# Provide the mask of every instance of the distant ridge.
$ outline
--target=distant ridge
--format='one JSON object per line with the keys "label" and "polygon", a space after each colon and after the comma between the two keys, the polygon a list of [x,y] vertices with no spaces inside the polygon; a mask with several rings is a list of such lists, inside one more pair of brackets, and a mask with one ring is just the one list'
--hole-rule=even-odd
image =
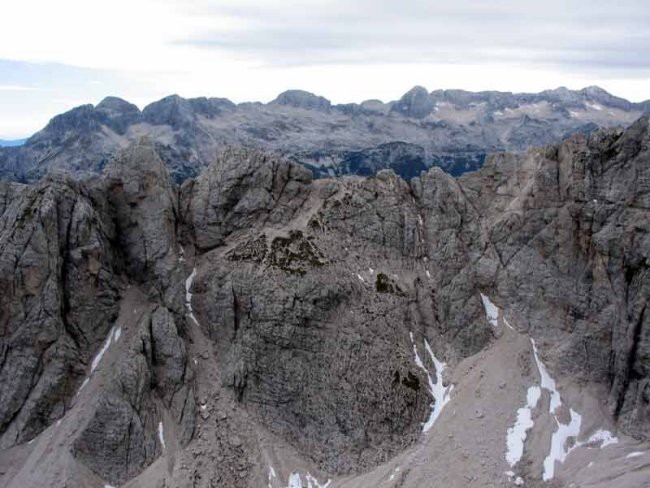
{"label": "distant ridge", "polygon": [[301,90],[286,90],[270,103],[250,102],[236,104],[225,98],[167,96],[140,109],[135,105],[116,97],[107,97],[95,106],[87,104],[53,117],[44,129],[33,135],[18,148],[0,148],[0,178],[21,181],[33,181],[53,170],[68,170],[77,176],[100,172],[119,150],[144,136],[149,137],[177,183],[195,176],[225,149],[232,146],[259,149],[281,155],[310,169],[315,177],[373,174],[383,169],[392,169],[406,180],[434,165],[455,176],[481,167],[488,153],[523,150],[559,142],[575,133],[589,133],[599,128],[626,127],[650,109],[650,101],[633,103],[594,86],[575,91],[562,87],[535,93],[517,93],[493,91],[437,90],[429,92],[424,86],[415,86],[396,101],[366,100],[360,103],[334,104],[324,97]]}
{"label": "distant ridge", "polygon": [[0,147],[12,147],[21,146],[25,143],[27,139],[23,139],[9,140],[0,139]]}

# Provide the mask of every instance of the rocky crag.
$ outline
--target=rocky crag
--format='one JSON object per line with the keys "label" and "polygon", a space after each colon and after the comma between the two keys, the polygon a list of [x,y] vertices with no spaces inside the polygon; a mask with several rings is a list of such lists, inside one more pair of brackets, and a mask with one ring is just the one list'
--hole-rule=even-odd
{"label": "rocky crag", "polygon": [[230,146],[260,149],[286,157],[309,168],[315,177],[329,177],[353,174],[367,176],[389,168],[408,180],[431,166],[438,166],[454,176],[480,168],[487,153],[506,151],[524,151],[531,147],[557,143],[574,133],[588,133],[600,127],[625,127],[650,109],[650,102],[635,103],[616,97],[597,87],[590,87],[576,91],[561,88],[530,94],[488,91],[475,93],[459,90],[438,90],[431,92],[422,87],[413,87],[400,100],[384,103],[376,100],[335,105],[326,99],[300,90],[286,91],[269,103],[235,103],[223,98],[184,98],[174,95],[150,104],[141,111],[134,105],[118,98],[108,97],[95,106],[83,105],[53,118],[45,128],[32,136],[20,147],[0,148],[0,178],[29,183],[56,169],[64,169],[78,177],[91,172],[98,173],[122,150],[146,135],[151,139],[175,182],[195,177]]}
{"label": "rocky crag", "polygon": [[[650,478],[647,449],[650,436],[650,130],[647,116],[627,128],[575,135],[561,144],[524,153],[490,155],[482,169],[456,179],[435,167],[407,181],[388,170],[369,177],[317,179],[302,164],[253,149],[227,149],[197,177],[175,185],[154,142],[143,138],[110,161],[101,175],[81,179],[56,171],[33,185],[0,182],[0,353],[0,485],[9,487],[168,486],[525,486],[643,486]],[[304,106],[305,99],[285,97],[280,102]],[[331,110],[323,99],[308,110]]]}

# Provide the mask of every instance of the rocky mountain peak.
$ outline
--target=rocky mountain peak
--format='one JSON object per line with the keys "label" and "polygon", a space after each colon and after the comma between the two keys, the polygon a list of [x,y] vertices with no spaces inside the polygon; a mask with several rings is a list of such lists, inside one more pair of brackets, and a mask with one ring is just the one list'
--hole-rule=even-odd
{"label": "rocky mountain peak", "polygon": [[331,106],[331,102],[325,98],[303,90],[289,90],[280,94],[272,103],[297,108],[313,110],[326,112],[330,110]]}
{"label": "rocky mountain peak", "polygon": [[392,106],[391,111],[396,112],[404,116],[418,119],[419,118],[423,118],[430,114],[435,106],[435,102],[431,98],[427,90],[421,86],[415,86],[407,92]]}
{"label": "rocky mountain peak", "polygon": [[95,108],[98,110],[109,112],[120,113],[127,113],[131,112],[136,113],[141,113],[137,106],[121,98],[113,96],[106,96]]}
{"label": "rocky mountain peak", "polygon": [[69,111],[54,117],[43,130],[45,139],[45,134],[50,137],[61,137],[67,133],[74,132],[80,134],[85,134],[93,132],[99,129],[99,122],[97,119],[94,106],[91,104],[86,104],[74,108]]}
{"label": "rocky mountain peak", "polygon": [[105,125],[109,127],[120,135],[124,135],[130,126],[141,121],[141,112],[137,106],[117,97],[106,97],[95,107],[95,111],[98,115],[99,120]]}
{"label": "rocky mountain peak", "polygon": [[142,112],[142,117],[144,121],[154,125],[169,125],[172,129],[177,130],[188,129],[194,126],[196,118],[191,102],[186,99],[174,94],[152,103],[146,106]]}
{"label": "rocky mountain peak", "polygon": [[215,118],[225,112],[236,110],[236,104],[225,98],[212,98],[201,97],[189,99],[189,102],[195,112],[209,118]]}
{"label": "rocky mountain peak", "polygon": [[[63,168],[79,176],[100,171],[119,151],[133,143],[143,134],[151,137],[160,156],[177,182],[195,176],[228,146],[237,146],[274,151],[304,165],[317,177],[347,174],[354,167],[367,169],[385,167],[372,155],[379,146],[396,142],[406,142],[423,155],[426,167],[437,166],[454,175],[479,168],[489,152],[524,151],[530,147],[556,143],[576,132],[588,132],[600,127],[627,126],[650,107],[648,103],[631,103],[590,89],[583,92],[564,89],[539,93],[475,92],[460,90],[437,90],[429,94],[424,87],[415,87],[396,102],[383,103],[379,101],[333,105],[326,99],[300,90],[288,91],[269,103],[244,103],[235,105],[227,99],[202,97],[187,99],[174,95],[150,104],[142,112],[127,102],[110,98],[93,107],[80,107],[54,118],[49,126],[17,148],[0,148],[0,175],[20,181],[32,181],[57,168]],[[391,163],[404,178],[419,172],[420,158],[415,167]],[[364,159],[363,152],[367,152],[366,163],[349,164],[354,157]]]}

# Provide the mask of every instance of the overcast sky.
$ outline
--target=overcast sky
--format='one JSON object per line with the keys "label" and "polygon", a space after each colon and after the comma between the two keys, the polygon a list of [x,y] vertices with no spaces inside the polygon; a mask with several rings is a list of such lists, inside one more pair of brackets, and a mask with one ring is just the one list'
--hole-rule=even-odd
{"label": "overcast sky", "polygon": [[650,98],[650,0],[427,0],[327,0],[5,0],[0,8],[0,138],[19,138],[40,130],[50,117],[79,104],[99,102],[106,95],[118,95],[140,106],[174,92],[184,96],[223,96],[236,102],[253,100],[268,101],[287,88],[303,88],[340,103],[376,98],[392,101],[416,84],[432,89],[461,88],[470,90],[535,91],[562,86],[577,88],[595,84],[635,102]]}

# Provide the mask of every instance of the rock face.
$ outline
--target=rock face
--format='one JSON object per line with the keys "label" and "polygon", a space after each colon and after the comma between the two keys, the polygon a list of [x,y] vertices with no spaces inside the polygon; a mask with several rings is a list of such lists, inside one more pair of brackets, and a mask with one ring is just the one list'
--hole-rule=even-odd
{"label": "rock face", "polygon": [[430,97],[428,92],[424,87],[416,86],[409,91],[397,102],[393,105],[391,110],[395,112],[411,118],[421,119],[431,114],[435,107],[435,101]]}
{"label": "rock face", "polygon": [[105,173],[106,183],[106,193],[114,215],[121,246],[125,253],[127,268],[132,275],[147,279],[164,277],[177,258],[178,252],[177,223],[178,205],[176,192],[163,163],[154,150],[153,145],[146,139],[126,150],[110,164]]}
{"label": "rock face", "polygon": [[371,176],[385,169],[390,169],[407,180],[419,176],[422,172],[426,171],[428,166],[425,151],[421,146],[400,142],[386,143],[371,149],[347,153],[344,158],[338,165],[336,174],[353,174],[363,176]]}
{"label": "rock face", "polygon": [[[106,374],[104,386],[79,413],[80,395],[93,388],[94,371],[109,346],[118,341],[122,328],[116,321],[127,281],[138,283],[154,281],[163,295],[171,280],[170,262],[177,263],[175,224],[177,197],[164,166],[147,142],[134,146],[116,159],[104,178],[78,182],[65,175],[52,175],[33,187],[3,182],[0,188],[0,279],[3,291],[1,302],[2,309],[0,423],[0,444],[4,449],[28,441],[58,420],[74,415],[83,427],[70,436],[70,452],[98,474],[117,485],[132,477],[153,461],[161,449],[156,442],[160,411],[168,411],[178,430],[181,446],[190,441],[194,427],[194,392],[184,344],[172,313],[162,304],[152,305],[130,340],[118,367]],[[167,295],[170,307],[174,307],[173,292]]]}
{"label": "rock face", "polygon": [[[200,176],[175,186],[153,144],[143,139],[110,162],[103,175],[77,182],[66,176],[51,176],[32,186],[10,183],[0,184],[0,255],[1,305],[0,459],[26,451],[25,458],[0,474],[3,486],[38,486],[44,473],[52,486],[286,486],[272,468],[292,461],[305,467],[304,473],[325,472],[354,487],[353,475],[379,467],[382,482],[392,482],[399,470],[381,472],[386,462],[420,448],[426,421],[460,422],[470,430],[487,415],[480,388],[506,392],[508,384],[492,385],[478,366],[503,331],[486,320],[482,294],[488,295],[517,330],[506,347],[535,339],[551,374],[564,389],[571,382],[591,385],[620,435],[650,440],[650,324],[649,320],[650,130],[647,116],[628,128],[575,135],[558,145],[517,154],[493,154],[481,170],[456,179],[436,167],[407,182],[388,169],[366,178],[315,179],[301,164],[256,150],[235,148],[223,152]],[[453,419],[469,408],[457,403],[447,417],[432,417],[452,388],[445,364],[461,372],[453,377],[461,397],[476,403],[471,418]],[[509,367],[529,382],[533,359],[518,355]],[[186,104],[174,98],[165,117],[182,119]],[[412,151],[403,145],[366,157],[373,161],[390,160],[391,151]],[[462,93],[445,93],[460,103],[475,103]],[[441,473],[447,470],[430,455],[428,463]],[[477,376],[470,391],[461,381]],[[33,452],[21,445],[33,438]]]}
{"label": "rock face", "polygon": [[288,222],[298,208],[309,195],[308,185],[311,181],[311,175],[309,171],[300,166],[257,151],[241,150],[231,150],[226,152],[197,179],[189,182],[182,189],[183,196],[182,203],[185,221],[189,224],[197,247],[206,250],[223,244],[226,237],[233,232],[249,228],[258,223],[278,224]]}
{"label": "rock face", "polygon": [[[144,315],[122,354],[122,359],[111,373],[109,382],[94,403],[92,414],[74,440],[71,449],[72,454],[105,480],[115,485],[123,483],[135,476],[154,461],[168,447],[163,443],[164,432],[158,424],[162,422],[161,409],[169,408],[172,417],[179,427],[178,438],[181,445],[186,445],[194,434],[195,408],[191,374],[188,365],[184,342],[179,336],[172,314],[166,308],[158,306]],[[162,401],[163,408],[156,401]]]}
{"label": "rock face", "polygon": [[[397,101],[385,103],[375,100],[337,105],[322,97],[300,90],[286,91],[269,104],[255,103],[235,104],[223,98],[184,98],[172,95],[150,104],[141,113],[135,105],[111,96],[96,106],[85,105],[53,118],[49,124],[19,147],[0,149],[0,177],[23,182],[36,180],[55,169],[65,169],[80,177],[88,173],[99,173],[115,155],[144,136],[149,137],[176,183],[195,177],[228,147],[245,147],[273,152],[307,166],[316,178],[352,174],[366,175],[389,166],[406,179],[420,175],[422,167],[438,166],[455,176],[480,168],[487,153],[499,151],[523,151],[529,147],[557,143],[577,132],[589,132],[601,127],[627,126],[650,108],[649,102],[635,104],[612,95],[595,86],[576,91],[563,88],[530,94],[488,91],[475,93],[459,90],[438,90],[431,92],[416,86]],[[402,143],[413,145],[402,159],[379,165],[371,158],[367,165],[353,163],[359,154],[385,153],[388,146]],[[411,158],[413,152],[421,153],[423,157]]]}
{"label": "rock face", "polygon": [[487,250],[480,263],[484,268],[497,270],[492,283],[507,306],[517,310],[531,331],[558,344],[554,352],[561,370],[593,380],[610,383],[609,406],[623,426],[639,435],[647,436],[650,416],[650,393],[648,382],[650,349],[648,339],[650,321],[646,309],[650,294],[648,212],[650,201],[650,163],[648,117],[639,120],[624,132],[597,133],[590,137],[578,136],[560,146],[518,157],[503,155],[493,157],[480,174],[461,179],[461,183],[488,226],[484,226]]}
{"label": "rock face", "polygon": [[117,259],[111,243],[113,229],[90,193],[81,185],[66,177],[52,177],[33,187],[3,184],[4,207],[0,221],[0,279],[2,291],[0,320],[2,324],[1,349],[0,442],[4,448],[28,440],[66,412],[69,398],[83,372],[83,363],[88,361],[92,350],[105,336],[115,315],[118,296]]}
{"label": "rock face", "polygon": [[327,99],[302,90],[290,90],[282,93],[275,99],[274,103],[280,105],[309,110],[313,110],[325,112],[329,111],[331,104]]}

